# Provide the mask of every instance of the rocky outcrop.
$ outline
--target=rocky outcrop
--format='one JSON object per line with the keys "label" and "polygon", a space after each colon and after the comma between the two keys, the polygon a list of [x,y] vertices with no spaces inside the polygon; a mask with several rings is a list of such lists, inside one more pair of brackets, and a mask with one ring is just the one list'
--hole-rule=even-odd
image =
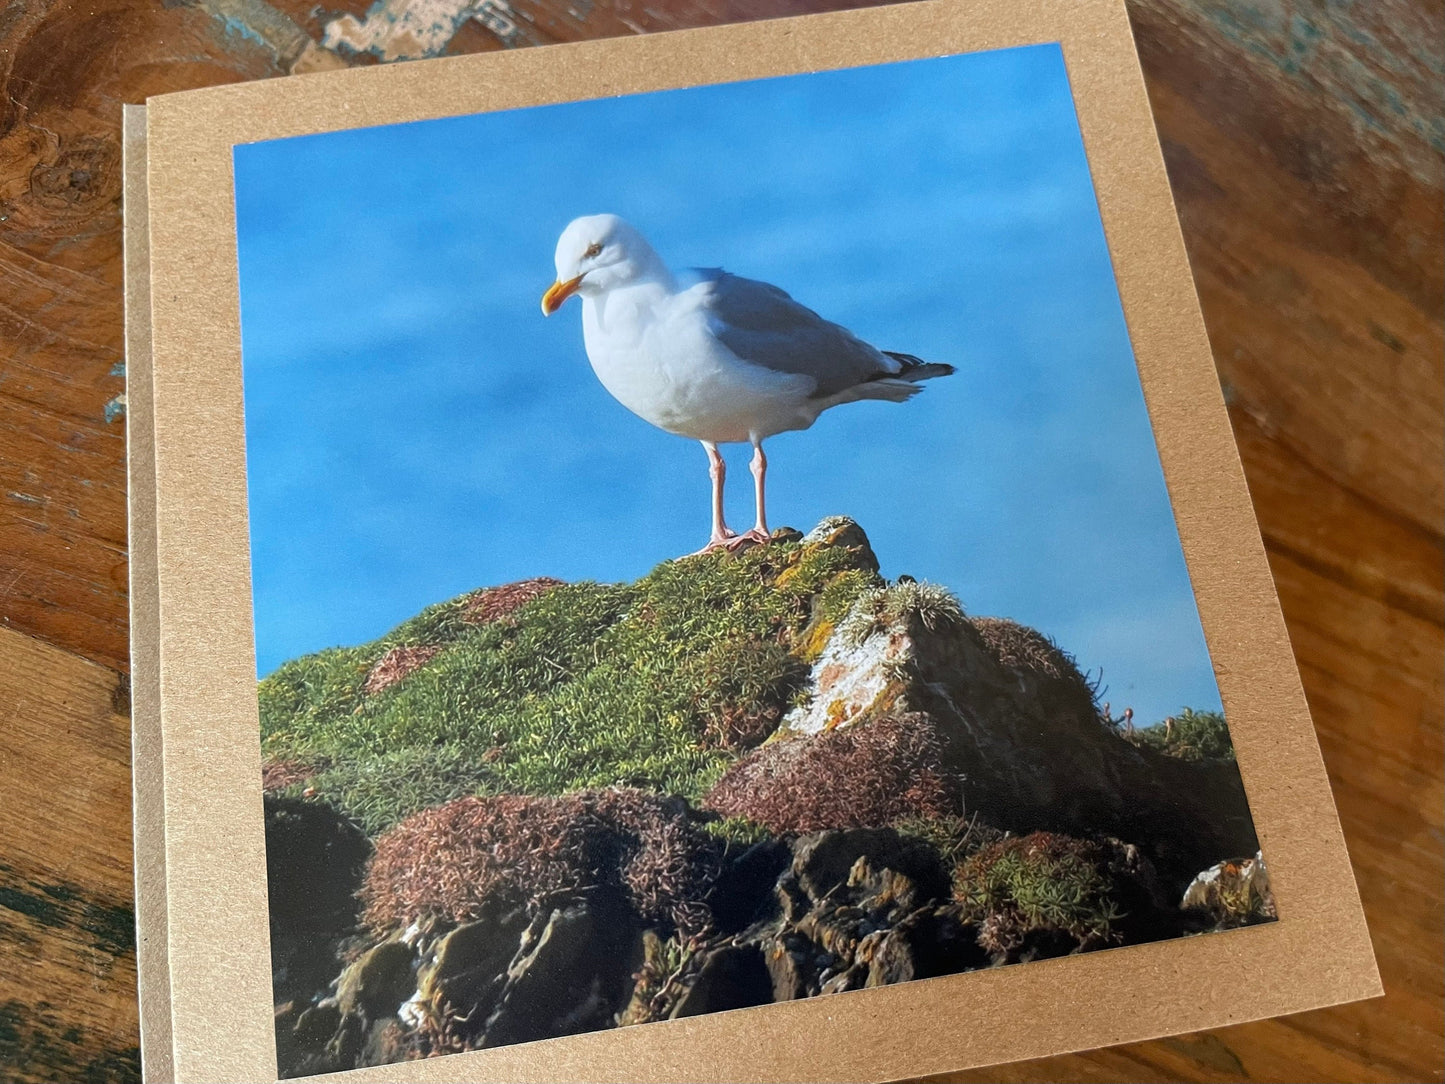
{"label": "rocky outcrop", "polygon": [[736,916],[746,916],[740,928],[711,927],[705,934],[686,937],[646,923],[623,894],[614,890],[578,889],[554,900],[507,908],[498,898],[483,906],[474,921],[414,923],[360,950],[310,1008],[289,1004],[277,1012],[278,1048],[283,1075],[337,1070],[415,1056],[494,1046],[627,1024],[709,1013],[956,972],[990,963],[971,924],[951,896],[951,873],[935,849],[887,828],[813,833],[786,844],[771,842],[735,849],[719,881]]}
{"label": "rocky outcrop", "polygon": [[264,800],[268,902],[274,995],[279,1009],[289,1005],[294,1019],[335,979],[338,955],[345,940],[356,933],[359,908],[356,896],[372,846],[354,824],[325,805],[267,794]]}
{"label": "rocky outcrop", "polygon": [[1228,928],[1256,924],[1276,919],[1277,911],[1262,853],[1257,851],[1254,857],[1221,862],[1198,874],[1185,891],[1180,906],[1207,927]]}
{"label": "rocky outcrop", "polygon": [[278,1060],[283,1074],[318,1073],[836,993],[1266,921],[1274,907],[1222,717],[1184,711],[1164,728],[1123,733],[1106,718],[1074,660],[1041,633],[1005,619],[968,616],[948,590],[906,579],[887,583],[859,525],[833,517],[805,536],[784,530],[768,546],[666,563],[634,584],[568,584],[539,579],[471,593],[430,608],[373,644],[295,659],[261,684]]}
{"label": "rocky outcrop", "polygon": [[904,806],[924,815],[966,811],[997,827],[1020,833],[1043,830],[1073,835],[1107,834],[1136,843],[1173,881],[1188,877],[1223,854],[1247,852],[1257,847],[1242,784],[1233,761],[1179,759],[1131,743],[1100,722],[1092,691],[1070,658],[1037,632],[1003,619],[968,619],[949,594],[929,585],[905,583],[866,592],[858,598],[811,669],[810,697],[787,715],[770,743],[736,761],[707,795],[704,804],[726,815],[750,816],[778,832],[832,825],[890,823]]}
{"label": "rocky outcrop", "polygon": [[[979,844],[953,865],[936,842],[887,828],[832,830],[730,848],[711,893],[715,922],[689,937],[649,923],[616,888],[577,888],[552,899],[512,906],[495,896],[468,922],[422,919],[369,942],[339,942],[340,974],[307,1006],[291,1002],[277,1010],[278,1052],[283,1076],[321,1072],[792,1000],[1157,939],[1238,924],[1232,915],[1214,923],[1197,897],[1186,911],[1168,900],[1148,859],[1128,844],[1037,833],[1024,837],[981,835]],[[1201,883],[1220,883],[1218,869],[1201,874]]]}

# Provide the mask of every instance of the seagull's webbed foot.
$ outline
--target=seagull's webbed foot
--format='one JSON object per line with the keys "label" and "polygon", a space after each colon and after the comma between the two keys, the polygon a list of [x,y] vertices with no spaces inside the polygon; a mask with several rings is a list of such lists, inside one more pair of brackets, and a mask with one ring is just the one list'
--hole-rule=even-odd
{"label": "seagull's webbed foot", "polygon": [[740,534],[727,529],[721,534],[715,534],[705,547],[687,556],[701,556],[723,550],[730,552],[737,552],[748,547],[765,545],[771,542],[771,535],[757,527]]}
{"label": "seagull's webbed foot", "polygon": [[730,551],[734,552],[750,545],[768,545],[771,541],[771,535],[760,528],[756,527],[742,534],[735,535],[722,544]]}
{"label": "seagull's webbed foot", "polygon": [[687,556],[700,556],[715,552],[721,549],[730,549],[735,541],[741,537],[736,532],[724,527],[721,532],[715,531],[707,544],[702,548]]}

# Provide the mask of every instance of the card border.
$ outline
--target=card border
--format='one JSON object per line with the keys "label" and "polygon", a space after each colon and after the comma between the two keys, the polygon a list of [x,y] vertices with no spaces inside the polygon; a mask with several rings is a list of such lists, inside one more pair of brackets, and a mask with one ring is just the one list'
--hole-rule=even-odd
{"label": "card border", "polygon": [[[164,95],[146,103],[158,599],[153,638],[159,649],[159,723],[164,752],[164,861],[148,871],[165,879],[166,915],[139,893],[139,927],[165,941],[175,1079],[274,1080],[275,1064],[251,603],[231,148],[238,143],[518,107],[1049,42],[1061,43],[1124,310],[1197,603],[1282,918],[1269,925],[826,997],[311,1078],[397,1081],[591,1079],[883,1079],[936,1073],[1196,1030],[1378,995],[1382,992],[1350,865],[1218,384],[1122,0],[929,0],[896,6],[302,76]],[[142,959],[142,991],[158,989],[160,964]],[[157,816],[138,792],[137,818]]]}
{"label": "card border", "polygon": [[169,1079],[172,1074],[164,826],[164,777],[159,705],[159,601],[156,562],[154,423],[152,396],[145,106],[123,106],[123,226],[125,289],[126,428],[131,684],[133,843],[137,953],[139,1026],[143,1079]]}

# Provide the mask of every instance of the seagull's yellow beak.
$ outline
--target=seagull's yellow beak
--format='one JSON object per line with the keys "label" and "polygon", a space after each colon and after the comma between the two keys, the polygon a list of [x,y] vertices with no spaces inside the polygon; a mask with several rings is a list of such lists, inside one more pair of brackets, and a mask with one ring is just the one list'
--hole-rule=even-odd
{"label": "seagull's yellow beak", "polygon": [[541,301],[541,308],[544,316],[549,316],[553,313],[571,296],[577,291],[584,276],[580,275],[565,282],[557,281],[543,294]]}

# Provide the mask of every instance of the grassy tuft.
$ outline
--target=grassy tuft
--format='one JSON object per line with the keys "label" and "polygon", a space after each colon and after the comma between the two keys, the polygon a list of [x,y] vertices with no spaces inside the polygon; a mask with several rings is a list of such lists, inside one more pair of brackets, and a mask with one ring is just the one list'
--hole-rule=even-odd
{"label": "grassy tuft", "polygon": [[404,748],[385,753],[340,761],[279,792],[285,796],[299,797],[304,789],[311,792],[310,796],[326,801],[359,825],[372,838],[408,815],[463,795],[495,793],[494,775],[486,762],[469,756],[452,744],[430,748]]}
{"label": "grassy tuft", "polygon": [[841,625],[840,634],[851,644],[860,645],[871,636],[896,625],[916,621],[932,633],[960,628],[966,623],[966,616],[956,596],[946,588],[936,584],[904,581],[884,587],[878,587],[859,593]]}
{"label": "grassy tuft", "polygon": [[1104,947],[1120,940],[1114,927],[1123,916],[1113,895],[1113,879],[1108,871],[1109,857],[1100,844],[1045,832],[1037,832],[1024,837],[1006,839],[976,851],[959,866],[955,875],[955,893],[966,919],[980,924],[980,945],[1004,958],[1014,958],[1031,943],[1067,943],[1076,951]]}
{"label": "grassy tuft", "polygon": [[772,833],[765,827],[741,816],[728,816],[706,821],[702,825],[703,829],[713,836],[726,844],[733,844],[745,847],[772,838]]}
{"label": "grassy tuft", "polygon": [[955,868],[972,854],[1007,837],[1007,833],[979,820],[976,814],[969,816],[952,814],[944,816],[925,816],[913,815],[894,821],[893,825],[901,836],[917,840],[933,848],[950,868]]}
{"label": "grassy tuft", "polygon": [[1235,754],[1224,716],[1221,712],[1199,711],[1184,707],[1170,722],[1138,729],[1126,737],[1135,744],[1181,759],[1195,761],[1209,759],[1234,760]]}

